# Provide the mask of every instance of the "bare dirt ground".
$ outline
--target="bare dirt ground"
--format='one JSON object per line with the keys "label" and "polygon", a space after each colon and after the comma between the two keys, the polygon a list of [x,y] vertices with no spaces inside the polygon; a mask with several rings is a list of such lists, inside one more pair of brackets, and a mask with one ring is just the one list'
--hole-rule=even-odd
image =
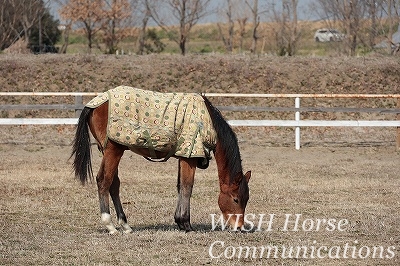
{"label": "bare dirt ground", "polygon": [[[257,225],[261,213],[270,218],[274,213],[273,225],[269,232],[267,222],[261,225],[261,232],[238,233],[212,229],[211,214],[220,214],[217,203],[218,187],[215,162],[206,170],[198,170],[192,200],[192,223],[197,232],[187,233],[178,231],[173,221],[176,199],[176,179],[177,163],[174,158],[165,163],[151,163],[132,153],[126,153],[121,163],[120,174],[122,181],[121,195],[124,207],[134,232],[129,235],[108,235],[100,223],[96,185],[82,186],[73,177],[69,157],[74,130],[74,126],[0,126],[0,226],[2,234],[0,241],[0,265],[273,265],[400,265],[400,173],[399,154],[394,148],[395,129],[314,128],[302,130],[302,150],[296,151],[293,146],[293,128],[235,128],[241,149],[244,170],[252,170],[250,199],[246,213],[255,214]],[[397,58],[287,58],[265,57],[261,58],[213,56],[110,57],[96,56],[27,56],[21,57],[0,55],[0,91],[102,91],[122,84],[163,91],[309,93],[399,93],[400,65]],[[1,117],[72,117],[73,112],[25,111],[2,111]],[[305,118],[350,119],[383,119],[394,117],[375,114],[303,114]],[[316,103],[325,106],[339,105],[378,107],[394,107],[394,100],[332,102],[328,100]],[[1,104],[74,102],[67,98],[1,98]],[[245,117],[249,119],[262,116],[290,118],[292,114],[225,113],[228,118]],[[232,100],[212,99],[217,104],[233,104],[256,105],[266,103],[257,99],[241,102]],[[294,226],[295,214],[301,214],[298,231],[284,230],[286,215],[290,215],[290,226]],[[307,247],[306,257],[292,253],[292,258],[283,248]],[[322,227],[316,231],[316,221],[329,218],[336,228]],[[280,248],[278,254],[261,254],[261,249],[268,246]],[[268,101],[269,105],[292,106],[291,102]],[[101,156],[93,149],[95,170],[99,164]],[[338,220],[348,220],[347,224],[339,231]],[[250,250],[248,256],[244,253],[238,258],[240,248]],[[305,104],[317,104],[311,101]]]}
{"label": "bare dirt ground", "polygon": [[[2,235],[0,242],[0,260],[2,265],[227,265],[400,265],[399,199],[400,187],[399,154],[392,149],[371,147],[305,148],[299,151],[284,147],[266,147],[259,145],[241,143],[244,170],[252,170],[250,200],[246,212],[257,215],[253,222],[258,224],[260,214],[275,215],[272,230],[267,232],[269,219],[265,218],[260,232],[239,233],[217,230],[213,231],[210,214],[220,214],[217,203],[218,187],[215,162],[206,170],[198,170],[192,200],[192,222],[196,232],[186,233],[178,231],[172,219],[176,202],[176,177],[177,163],[174,158],[165,163],[151,163],[132,153],[126,153],[121,163],[120,172],[122,183],[121,198],[130,223],[134,230],[133,234],[109,236],[101,224],[98,208],[97,190],[94,183],[83,187],[73,178],[69,160],[70,147],[53,145],[1,145],[0,187],[1,199],[0,220]],[[329,231],[325,228],[309,231],[312,221],[306,221],[305,230],[300,227],[294,232],[295,214],[302,214],[300,223],[307,219],[336,219],[336,227],[339,220],[347,219],[349,224],[340,230]],[[309,248],[306,259],[301,258],[282,258],[282,248],[305,246]],[[311,248],[329,247],[334,257],[340,248],[339,258],[327,259],[327,250],[321,253],[326,258],[311,257]],[[266,252],[261,257],[260,248],[269,245],[280,247],[279,253],[268,256]],[[238,259],[239,247],[257,248],[256,252]],[[290,231],[283,231],[286,214],[291,214]],[[345,258],[343,254],[346,244],[355,248],[356,258],[352,258],[353,248],[349,249]],[[95,168],[99,165],[100,155],[94,152]],[[383,251],[373,255],[374,246]],[[210,256],[221,257],[215,260]]]}

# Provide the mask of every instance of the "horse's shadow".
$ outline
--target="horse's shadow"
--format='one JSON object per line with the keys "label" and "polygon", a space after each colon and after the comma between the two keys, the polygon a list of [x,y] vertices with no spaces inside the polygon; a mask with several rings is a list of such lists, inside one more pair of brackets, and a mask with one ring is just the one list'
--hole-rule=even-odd
{"label": "horse's shadow", "polygon": [[[179,230],[178,226],[174,224],[158,224],[142,226],[134,226],[130,225],[133,231],[132,233],[139,232],[143,232],[145,231],[150,232],[160,232],[158,231],[165,232],[181,232],[185,233],[185,231],[181,230]],[[193,230],[195,230],[191,232],[219,232],[224,231],[219,227],[213,229],[212,225],[210,224],[198,223],[200,224],[192,224]],[[98,231],[100,233],[108,233],[108,229],[99,228]],[[255,231],[253,230],[252,230],[244,232],[245,231],[237,231],[235,232],[248,233],[252,233]],[[122,233],[122,228],[117,226],[117,230],[121,233]],[[230,231],[231,230],[227,230],[225,231]]]}
{"label": "horse's shadow", "polygon": [[[155,231],[181,231],[176,224],[159,224],[161,223],[157,224],[144,226],[136,226],[132,227],[133,231],[148,231],[146,230]],[[212,227],[210,224],[206,224],[202,223],[200,224],[192,224],[194,231],[212,231]]]}

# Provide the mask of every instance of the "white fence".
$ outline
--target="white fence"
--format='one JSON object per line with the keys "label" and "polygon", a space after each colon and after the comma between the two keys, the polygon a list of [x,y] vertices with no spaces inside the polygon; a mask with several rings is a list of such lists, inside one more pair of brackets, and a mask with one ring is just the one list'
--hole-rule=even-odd
{"label": "white fence", "polygon": [[[397,127],[397,148],[400,148],[400,94],[248,94],[214,93],[205,93],[204,95],[208,97],[236,97],[259,98],[290,98],[294,99],[294,108],[282,108],[277,110],[294,110],[294,120],[228,120],[228,123],[232,126],[259,127],[277,126],[278,127],[295,127],[295,148],[300,150],[300,128],[303,127]],[[300,114],[301,110],[310,110],[310,108],[300,108],[300,98],[357,98],[361,99],[378,98],[392,98],[397,99],[397,109],[392,108],[379,110],[380,112],[387,111],[397,114],[397,120],[300,120]],[[85,93],[75,92],[0,92],[0,96],[75,96],[75,105],[52,105],[48,106],[40,105],[36,105],[38,109],[74,109],[78,111],[83,108],[82,96],[95,96],[101,94],[89,92]],[[59,124],[70,125],[77,124],[78,118],[0,118],[0,125],[24,125],[28,124],[35,125],[54,125]],[[7,105],[0,109],[35,109],[35,106],[13,105]],[[235,109],[244,111],[249,109],[240,109],[240,107]],[[355,112],[359,109],[352,108]],[[369,111],[375,110],[370,107]]]}

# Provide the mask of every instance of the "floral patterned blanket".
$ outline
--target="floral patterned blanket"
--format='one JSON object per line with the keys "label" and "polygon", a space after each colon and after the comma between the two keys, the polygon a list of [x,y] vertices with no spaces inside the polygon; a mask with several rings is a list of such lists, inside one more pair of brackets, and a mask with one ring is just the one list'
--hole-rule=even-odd
{"label": "floral patterned blanket", "polygon": [[210,158],[210,151],[214,149],[216,144],[216,133],[212,125],[211,119],[206,107],[203,99],[199,94],[191,93],[162,93],[138,89],[126,86],[120,86],[103,93],[91,100],[86,106],[90,108],[95,108],[107,101],[109,102],[109,111],[107,131],[108,138],[114,141],[132,148],[146,148],[155,156],[154,151],[160,151],[167,152],[172,155],[190,158],[195,157]]}

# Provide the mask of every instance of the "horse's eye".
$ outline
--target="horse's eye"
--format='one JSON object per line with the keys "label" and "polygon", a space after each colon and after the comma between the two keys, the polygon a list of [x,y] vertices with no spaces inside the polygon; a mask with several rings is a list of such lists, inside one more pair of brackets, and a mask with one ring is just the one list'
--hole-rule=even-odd
{"label": "horse's eye", "polygon": [[239,201],[238,198],[234,198],[234,200],[233,198],[234,202],[238,204]]}

